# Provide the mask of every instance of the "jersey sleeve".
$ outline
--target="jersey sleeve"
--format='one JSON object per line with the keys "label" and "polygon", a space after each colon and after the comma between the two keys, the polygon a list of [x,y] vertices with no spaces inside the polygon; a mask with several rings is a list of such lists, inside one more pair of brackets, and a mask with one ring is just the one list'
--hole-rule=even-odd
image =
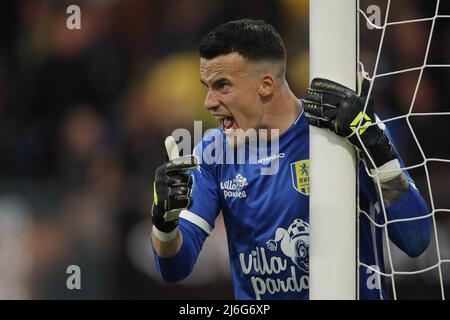
{"label": "jersey sleeve", "polygon": [[[385,207],[388,224],[388,232],[390,240],[405,253],[412,257],[417,257],[427,248],[431,237],[431,218],[428,216],[430,212],[428,206],[417,188],[412,178],[406,170],[402,170],[409,182],[409,188],[397,201]],[[365,177],[362,188],[362,190],[370,200],[374,204],[380,200],[374,182],[365,172],[363,168]],[[394,147],[401,168],[405,168],[404,164],[398,152],[393,139],[387,127],[386,132]],[[376,222],[381,224],[385,223],[384,214],[382,208],[376,205],[379,209]],[[412,219],[413,220],[402,221],[402,219]]]}
{"label": "jersey sleeve", "polygon": [[153,248],[153,254],[156,267],[162,278],[164,280],[169,283],[174,283],[182,280],[188,276],[192,271],[207,236],[201,229],[185,220],[179,222],[179,229],[183,236],[183,242],[179,251],[175,256],[167,258],[159,257],[155,250]]}
{"label": "jersey sleeve", "polygon": [[391,240],[405,253],[412,257],[417,257],[427,249],[431,236],[431,218],[426,216],[429,212],[427,204],[413,184],[410,184],[409,188],[401,198],[391,205],[385,208],[388,221],[400,219],[419,218],[415,220],[393,222],[388,225],[388,233]]}

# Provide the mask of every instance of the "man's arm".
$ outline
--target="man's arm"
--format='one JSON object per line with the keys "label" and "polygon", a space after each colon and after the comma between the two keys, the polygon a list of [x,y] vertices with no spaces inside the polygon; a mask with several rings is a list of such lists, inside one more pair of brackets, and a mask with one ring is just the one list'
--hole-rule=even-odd
{"label": "man's arm", "polygon": [[180,250],[182,246],[183,242],[183,238],[181,233],[177,227],[176,234],[174,239],[167,241],[163,241],[155,235],[160,231],[153,226],[151,237],[154,249],[158,256],[163,258],[167,258],[175,256]]}
{"label": "man's arm", "polygon": [[[166,147],[170,161],[162,165],[156,170],[154,188],[154,201],[152,211],[153,228],[151,238],[153,246],[153,254],[157,269],[163,279],[169,283],[177,282],[187,277],[191,272],[207,237],[213,229],[213,223],[218,212],[218,197],[212,177],[203,177],[209,170],[191,170],[197,167],[197,156],[191,156],[179,157],[177,147],[174,139],[170,136],[166,141]],[[194,209],[195,213],[186,209]],[[196,181],[195,186],[193,182],[194,176]]]}
{"label": "man's arm", "polygon": [[371,173],[376,175],[373,179],[378,196],[380,195],[380,187],[384,205],[387,207],[399,200],[407,191],[409,189],[410,183],[404,172],[401,170],[401,166],[398,159],[393,159],[382,165],[375,170],[371,170]]}
{"label": "man's arm", "polygon": [[403,173],[401,173],[396,177],[384,182],[380,182],[381,190],[383,197],[383,201],[385,206],[389,206],[399,200],[405,193],[409,187],[409,182]]}
{"label": "man's arm", "polygon": [[409,182],[401,170],[396,153],[383,124],[377,124],[372,101],[368,95],[370,84],[366,78],[362,83],[360,95],[346,87],[332,81],[324,79],[314,79],[305,98],[305,114],[310,125],[327,128],[345,138],[361,152],[366,165],[373,174],[378,173],[374,180],[377,190],[379,189],[377,178],[379,180],[384,203],[387,206],[400,199],[409,187]]}
{"label": "man's arm", "polygon": [[[152,240],[154,248],[154,258],[158,272],[161,274],[162,279],[169,283],[175,283],[187,277],[192,271],[198,257],[207,235],[202,229],[186,220],[181,219],[179,225],[179,231],[177,231],[176,238],[167,243],[156,238],[156,234],[154,231],[152,235]],[[160,252],[157,254],[157,246],[160,246]]]}
{"label": "man's arm", "polygon": [[169,136],[165,142],[166,150],[170,161],[157,168],[155,175],[154,190],[154,201],[152,209],[152,217],[153,227],[151,236],[154,249],[159,256],[166,258],[174,256],[180,251],[183,243],[183,238],[178,226],[180,212],[184,209],[188,209],[192,204],[191,192],[192,186],[192,177],[185,171],[195,168],[197,164],[194,156],[180,157],[177,145],[173,137]]}
{"label": "man's arm", "polygon": [[[417,189],[413,187],[402,170],[398,157],[384,124],[378,123],[375,115],[372,101],[368,94],[370,83],[364,78],[359,95],[351,89],[329,80],[323,79],[313,79],[304,101],[305,115],[310,125],[327,128],[345,138],[361,152],[365,164],[374,176],[373,180],[377,191],[381,186],[381,192],[387,215],[388,221],[399,219],[415,218],[425,216],[429,212],[428,207]],[[415,220],[388,224],[390,237],[404,252],[411,256],[416,256],[423,252],[429,244],[431,232],[431,224],[429,217]]]}

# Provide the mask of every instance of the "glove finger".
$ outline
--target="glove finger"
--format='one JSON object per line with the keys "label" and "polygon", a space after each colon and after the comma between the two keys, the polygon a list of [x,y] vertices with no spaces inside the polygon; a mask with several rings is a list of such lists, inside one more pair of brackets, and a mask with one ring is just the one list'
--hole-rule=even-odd
{"label": "glove finger", "polygon": [[171,210],[180,209],[178,210],[189,209],[192,205],[192,198],[190,197],[185,197],[181,198],[180,196],[180,199],[173,199],[170,204],[171,208],[170,210]]}
{"label": "glove finger", "polygon": [[320,90],[315,90],[309,89],[306,95],[304,100],[309,102],[321,104],[323,105],[338,106],[340,105],[344,96],[335,92],[331,92]]}
{"label": "glove finger", "polygon": [[168,162],[165,165],[165,172],[167,173],[179,171],[185,171],[193,169],[197,167],[198,163],[196,157],[192,155],[187,155],[189,156],[184,156]]}
{"label": "glove finger", "polygon": [[336,106],[326,104],[322,105],[314,103],[312,103],[308,101],[304,105],[305,112],[316,117],[319,117],[324,119],[325,120],[330,120],[335,118],[337,113],[337,109]]}
{"label": "glove finger", "polygon": [[171,187],[184,186],[192,187],[192,176],[189,174],[183,174],[177,173],[179,174],[173,174],[169,173],[166,177],[166,184]]}
{"label": "glove finger", "polygon": [[305,98],[304,100],[307,101],[315,103],[322,104],[322,92],[309,88],[306,93]]}
{"label": "glove finger", "polygon": [[310,85],[310,89],[317,91],[325,92],[333,94],[336,94],[348,97],[355,96],[357,96],[357,93],[353,90],[336,82],[329,80],[320,78],[316,78],[312,80]]}
{"label": "glove finger", "polygon": [[168,157],[169,161],[175,160],[176,159],[180,157],[179,152],[179,150],[175,140],[173,136],[168,136],[165,140],[165,144],[166,150]]}
{"label": "glove finger", "polygon": [[331,106],[336,107],[340,106],[344,97],[344,96],[331,92],[323,92],[322,95],[322,104]]}
{"label": "glove finger", "polygon": [[185,186],[180,186],[176,187],[169,187],[169,198],[171,199],[180,200],[188,198],[190,194],[191,190],[189,187]]}
{"label": "glove finger", "polygon": [[322,105],[311,101],[303,101],[305,102],[303,106],[306,113],[317,116],[321,116],[323,114],[322,109]]}
{"label": "glove finger", "polygon": [[311,115],[305,114],[308,122],[309,124],[310,125],[321,128],[326,128],[330,129],[331,125],[330,121],[322,118]]}

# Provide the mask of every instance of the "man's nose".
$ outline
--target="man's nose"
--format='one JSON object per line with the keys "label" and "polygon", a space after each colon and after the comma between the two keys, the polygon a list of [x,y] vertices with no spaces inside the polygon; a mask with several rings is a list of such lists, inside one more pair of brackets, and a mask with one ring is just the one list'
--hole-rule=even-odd
{"label": "man's nose", "polygon": [[219,107],[220,103],[218,99],[216,94],[211,90],[208,90],[204,103],[206,109],[210,110]]}

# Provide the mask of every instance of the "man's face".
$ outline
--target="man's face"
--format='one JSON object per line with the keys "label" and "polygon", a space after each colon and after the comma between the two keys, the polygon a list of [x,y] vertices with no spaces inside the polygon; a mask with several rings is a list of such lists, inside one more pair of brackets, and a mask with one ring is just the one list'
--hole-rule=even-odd
{"label": "man's face", "polygon": [[210,60],[202,58],[200,61],[200,68],[201,82],[207,87],[208,91],[204,102],[205,106],[219,121],[222,126],[223,133],[229,133],[233,130],[240,129],[247,130],[251,128],[256,129],[260,128],[263,114],[263,107],[259,93],[261,82],[260,74],[256,70],[255,65],[247,61],[237,53],[231,53],[231,54],[219,56]]}

